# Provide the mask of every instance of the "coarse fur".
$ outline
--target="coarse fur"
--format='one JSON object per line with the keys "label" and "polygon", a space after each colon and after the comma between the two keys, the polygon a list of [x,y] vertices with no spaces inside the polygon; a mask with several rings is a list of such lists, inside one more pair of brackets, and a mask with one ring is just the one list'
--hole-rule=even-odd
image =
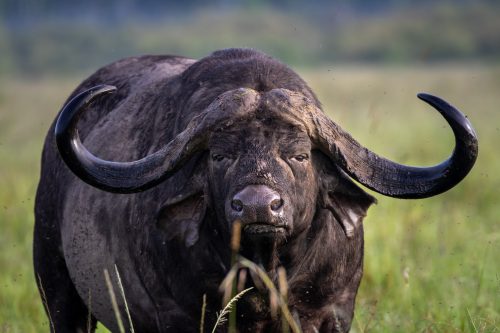
{"label": "coarse fur", "polygon": [[[46,296],[46,307],[57,333],[94,331],[97,319],[112,331],[118,330],[104,278],[104,268],[113,273],[115,263],[120,274],[136,332],[198,332],[202,295],[207,294],[206,329],[211,328],[222,305],[219,285],[230,269],[230,239],[231,221],[225,219],[228,200],[247,186],[257,184],[271,188],[284,198],[289,219],[285,236],[263,242],[243,238],[242,254],[261,263],[274,279],[277,266],[286,268],[289,287],[289,306],[305,332],[347,332],[351,325],[355,298],[362,274],[363,248],[362,220],[374,199],[359,188],[328,158],[311,144],[304,130],[278,117],[267,116],[265,106],[260,117],[215,132],[210,139],[210,150],[198,152],[172,177],[152,189],[134,194],[116,194],[104,192],[84,183],[70,172],[57,152],[52,126],[46,139],[42,159],[42,167],[35,208],[34,262],[38,281]],[[305,82],[289,68],[269,56],[251,49],[229,49],[216,52],[199,61],[175,56],[147,56],[125,59],[106,66],[88,78],[75,90],[70,98],[89,88],[103,83],[116,86],[118,92],[93,104],[78,122],[79,133],[86,147],[95,155],[107,160],[120,161],[136,160],[160,149],[185,129],[189,122],[224,93],[239,88],[251,89],[273,105],[272,95],[265,95],[274,89],[283,89],[299,95],[319,109],[320,103]],[[279,320],[272,320],[267,304],[267,296],[256,290],[243,297],[238,308],[238,329],[242,332],[274,332],[279,330]],[[294,159],[305,151],[308,155],[305,162]],[[118,296],[119,307],[124,314],[124,301]]]}

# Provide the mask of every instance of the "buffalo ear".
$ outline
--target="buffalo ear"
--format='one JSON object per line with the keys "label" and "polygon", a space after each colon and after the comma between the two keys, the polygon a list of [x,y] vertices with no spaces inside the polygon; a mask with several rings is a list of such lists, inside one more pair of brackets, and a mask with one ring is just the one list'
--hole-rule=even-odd
{"label": "buffalo ear", "polygon": [[197,172],[183,187],[163,203],[157,214],[156,219],[157,227],[165,231],[168,241],[175,240],[179,242],[184,243],[186,247],[191,247],[198,241],[200,228],[205,216],[207,208],[207,204],[205,194],[206,193],[205,178]]}
{"label": "buffalo ear", "polygon": [[361,224],[367,213],[368,208],[374,203],[376,203],[376,199],[364,191],[359,187],[341,170],[327,162],[320,170],[319,203],[321,207],[329,210],[337,221],[341,224],[348,238],[353,237],[357,229]]}

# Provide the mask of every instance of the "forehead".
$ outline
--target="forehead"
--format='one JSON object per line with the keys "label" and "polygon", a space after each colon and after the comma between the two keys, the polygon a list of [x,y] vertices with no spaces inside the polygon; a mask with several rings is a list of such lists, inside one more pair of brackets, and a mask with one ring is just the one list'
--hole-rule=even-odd
{"label": "forehead", "polygon": [[[214,112],[226,112],[233,109],[233,116],[216,127],[211,134],[209,145],[221,147],[227,151],[234,147],[240,149],[258,145],[261,150],[274,145],[281,147],[306,146],[311,144],[307,130],[301,114],[306,106],[310,106],[311,101],[299,93],[283,89],[275,89],[261,93],[248,88],[240,88],[223,94],[218,105]],[[248,96],[254,96],[255,103],[243,103]]]}
{"label": "forehead", "polygon": [[210,146],[222,146],[226,149],[237,148],[241,148],[242,145],[247,147],[254,146],[264,147],[273,145],[279,145],[285,147],[296,145],[310,145],[310,140],[303,126],[285,121],[276,117],[254,117],[254,118],[243,120],[236,122],[229,127],[219,130],[213,133],[210,140]]}

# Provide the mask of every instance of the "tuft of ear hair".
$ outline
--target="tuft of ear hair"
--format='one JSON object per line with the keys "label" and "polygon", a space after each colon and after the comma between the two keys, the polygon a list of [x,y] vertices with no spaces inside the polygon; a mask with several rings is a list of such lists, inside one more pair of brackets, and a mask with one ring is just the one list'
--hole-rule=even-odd
{"label": "tuft of ear hair", "polygon": [[194,173],[189,180],[166,201],[159,210],[156,216],[156,224],[159,229],[164,230],[169,241],[174,240],[184,244],[187,248],[192,246],[199,240],[199,231],[207,210],[206,189],[206,177],[204,173],[205,168],[201,165]]}
{"label": "tuft of ear hair", "polygon": [[359,187],[341,170],[335,166],[325,157],[323,157],[318,170],[319,182],[319,203],[320,207],[327,209],[332,213],[334,217],[341,225],[347,237],[352,238],[366,215],[369,207],[376,202],[375,198],[367,193]]}
{"label": "tuft of ear hair", "polygon": [[206,207],[204,196],[202,192],[200,193],[195,193],[178,201],[169,201],[162,207],[157,215],[157,226],[166,232],[168,240],[176,240],[184,243],[186,247],[191,247],[199,240],[199,229],[205,215]]}

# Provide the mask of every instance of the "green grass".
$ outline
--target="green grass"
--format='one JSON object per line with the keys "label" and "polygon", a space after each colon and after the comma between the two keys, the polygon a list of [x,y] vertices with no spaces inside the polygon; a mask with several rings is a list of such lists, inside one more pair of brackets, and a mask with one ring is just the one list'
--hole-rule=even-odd
{"label": "green grass", "polygon": [[[453,135],[442,118],[414,96],[418,92],[425,91],[443,97],[467,114],[479,134],[480,154],[476,166],[461,184],[445,194],[430,199],[410,201],[387,198],[377,195],[379,204],[371,208],[365,222],[365,272],[358,297],[352,332],[500,332],[500,207],[499,203],[500,171],[499,147],[500,143],[500,67],[449,65],[444,67],[388,68],[335,66],[299,71],[317,93],[329,115],[363,144],[383,155],[399,162],[420,165],[435,164],[449,155],[453,146]],[[69,93],[84,76],[67,79],[44,78],[36,80],[20,79],[0,79],[0,332],[47,332],[49,326],[36,288],[32,265],[33,200],[38,178],[40,154],[44,136],[54,116]]]}

